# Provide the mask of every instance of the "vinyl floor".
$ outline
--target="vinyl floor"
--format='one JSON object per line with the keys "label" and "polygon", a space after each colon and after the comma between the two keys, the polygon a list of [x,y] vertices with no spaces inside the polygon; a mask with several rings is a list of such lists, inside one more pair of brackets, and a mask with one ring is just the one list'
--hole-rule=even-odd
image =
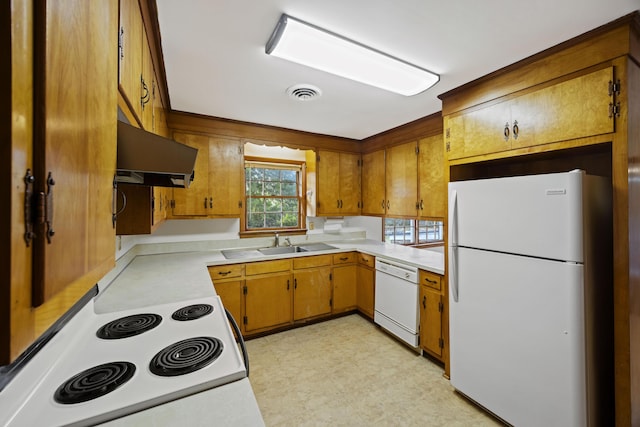
{"label": "vinyl floor", "polygon": [[493,426],[502,425],[455,392],[448,380],[443,377],[443,368],[413,351],[361,316],[355,314],[247,341],[247,347],[250,359],[250,380],[266,426]]}

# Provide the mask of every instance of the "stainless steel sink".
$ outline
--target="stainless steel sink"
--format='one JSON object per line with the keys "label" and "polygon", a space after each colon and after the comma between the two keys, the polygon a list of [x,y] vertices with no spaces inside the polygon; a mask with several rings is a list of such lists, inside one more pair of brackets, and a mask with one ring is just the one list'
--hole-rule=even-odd
{"label": "stainless steel sink", "polygon": [[303,250],[300,251],[319,251],[337,249],[336,247],[323,243],[312,243],[308,244],[303,244],[298,246]]}
{"label": "stainless steel sink", "polygon": [[269,255],[284,254],[300,252],[304,252],[307,251],[299,246],[286,246],[284,247],[271,247],[258,249],[259,252],[265,255]]}
{"label": "stainless steel sink", "polygon": [[259,252],[255,249],[237,249],[233,250],[222,250],[221,252],[226,259],[244,259],[258,257],[263,256],[263,254]]}

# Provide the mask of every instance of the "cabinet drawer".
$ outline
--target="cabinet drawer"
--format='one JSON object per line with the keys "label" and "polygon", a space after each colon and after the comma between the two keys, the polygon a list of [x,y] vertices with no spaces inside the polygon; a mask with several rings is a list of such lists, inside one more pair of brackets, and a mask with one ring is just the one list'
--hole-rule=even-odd
{"label": "cabinet drawer", "polygon": [[332,259],[332,255],[320,255],[316,256],[313,256],[297,258],[293,259],[293,269],[300,269],[331,265]]}
{"label": "cabinet drawer", "polygon": [[244,270],[244,264],[230,264],[232,265],[212,266],[208,267],[210,276],[213,281],[217,280],[231,278],[242,277]]}
{"label": "cabinet drawer", "polygon": [[419,270],[420,283],[427,286],[437,290],[441,290],[441,282],[442,276],[429,272],[423,270]]}
{"label": "cabinet drawer", "polygon": [[358,262],[359,264],[368,266],[374,269],[375,265],[375,257],[371,255],[362,253],[358,253],[357,256]]}
{"label": "cabinet drawer", "polygon": [[336,265],[341,264],[354,263],[356,258],[355,259],[356,254],[353,252],[349,252],[351,253],[346,253],[334,254],[332,260],[333,258],[333,264]]}
{"label": "cabinet drawer", "polygon": [[291,269],[291,259],[280,259],[282,260],[265,261],[246,264],[245,271],[247,276],[267,273],[287,271]]}

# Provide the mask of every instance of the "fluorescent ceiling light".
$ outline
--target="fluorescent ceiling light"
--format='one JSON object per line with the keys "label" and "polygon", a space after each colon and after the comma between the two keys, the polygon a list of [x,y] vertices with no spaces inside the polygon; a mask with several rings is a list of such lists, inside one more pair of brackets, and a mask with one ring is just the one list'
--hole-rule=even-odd
{"label": "fluorescent ceiling light", "polygon": [[390,56],[338,35],[283,14],[280,18],[266,46],[266,53],[307,66],[406,96],[414,95],[426,90],[439,81],[439,76],[429,71]]}

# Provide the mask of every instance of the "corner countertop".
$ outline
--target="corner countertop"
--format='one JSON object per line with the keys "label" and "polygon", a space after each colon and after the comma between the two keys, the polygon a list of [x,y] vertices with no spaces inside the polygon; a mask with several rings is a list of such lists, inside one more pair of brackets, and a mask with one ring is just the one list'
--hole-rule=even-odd
{"label": "corner countertop", "polygon": [[[444,274],[444,255],[441,247],[433,249],[419,249],[365,239],[353,239],[326,242],[337,248],[331,250],[252,257],[247,259],[226,259],[220,250],[196,250],[176,252],[170,252],[170,247],[147,247],[119,260],[115,272],[99,284],[100,292],[94,303],[95,313],[105,313],[212,296],[215,292],[206,266],[210,266],[306,256],[356,251],[400,262],[439,274]],[[182,245],[181,250],[190,249],[188,245]],[[191,249],[198,249],[197,244]],[[157,252],[164,250],[168,252]]]}
{"label": "corner countertop", "polygon": [[[418,249],[364,239],[347,239],[326,242],[337,249],[312,252],[253,257],[249,259],[227,260],[221,251],[225,247],[211,247],[215,243],[183,242],[175,244],[162,244],[140,245],[133,248],[118,260],[115,268],[98,283],[100,291],[94,302],[94,311],[100,314],[213,296],[215,292],[207,266],[250,262],[273,259],[355,251],[404,263],[439,274],[444,274],[444,255],[442,249]],[[144,424],[163,425],[174,419],[202,425],[210,422],[210,409],[227,421],[226,425],[264,425],[249,379],[245,379],[115,420],[106,424],[116,426],[131,426]],[[231,242],[238,246],[244,242]],[[212,401],[218,406],[210,407]]]}

